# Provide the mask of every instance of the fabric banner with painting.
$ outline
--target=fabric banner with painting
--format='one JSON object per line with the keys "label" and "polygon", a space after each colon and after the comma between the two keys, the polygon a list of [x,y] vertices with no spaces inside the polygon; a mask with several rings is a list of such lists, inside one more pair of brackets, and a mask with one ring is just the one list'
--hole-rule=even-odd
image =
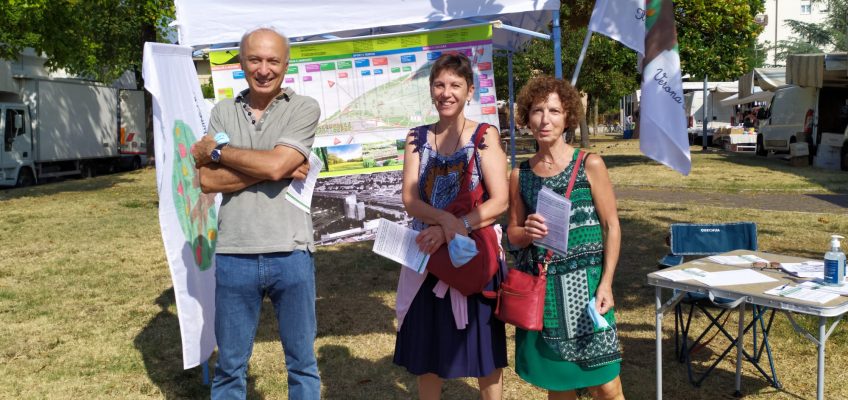
{"label": "fabric banner with painting", "polygon": [[210,107],[202,96],[191,57],[192,51],[190,47],[153,43],[145,43],[143,59],[143,75],[146,89],[153,96],[154,137],[157,186],[159,199],[159,221],[166,254],[172,277],[180,329],[184,368],[192,368],[206,361],[212,353],[216,343],[214,331],[215,279],[214,256],[217,231],[217,212],[220,196],[202,194],[193,159],[189,151],[191,145],[205,133]]}

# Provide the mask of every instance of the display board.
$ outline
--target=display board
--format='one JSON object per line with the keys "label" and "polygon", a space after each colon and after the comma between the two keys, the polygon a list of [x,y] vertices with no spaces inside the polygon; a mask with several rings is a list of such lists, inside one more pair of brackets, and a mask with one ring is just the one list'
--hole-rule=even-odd
{"label": "display board", "polygon": [[[429,89],[429,76],[432,63],[444,53],[459,52],[469,56],[474,70],[475,93],[465,111],[466,118],[498,126],[492,52],[492,26],[485,25],[394,35],[372,36],[362,38],[291,44],[290,62],[283,83],[299,94],[310,96],[319,102],[321,113],[313,150],[325,163],[313,196],[312,211],[317,243],[322,244],[371,239],[376,228],[376,219],[382,218],[405,223],[408,219],[399,196],[405,139],[410,128],[437,121],[438,115],[432,104]],[[216,100],[234,97],[248,86],[238,60],[238,48],[211,50],[209,54]]]}

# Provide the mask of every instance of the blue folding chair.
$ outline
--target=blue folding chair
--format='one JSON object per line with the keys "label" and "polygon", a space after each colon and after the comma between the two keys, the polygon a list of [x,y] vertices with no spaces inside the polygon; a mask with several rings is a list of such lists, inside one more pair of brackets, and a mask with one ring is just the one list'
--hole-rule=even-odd
{"label": "blue folding chair", "polygon": [[[709,294],[688,293],[675,308],[675,354],[679,362],[687,364],[687,372],[690,383],[699,388],[704,380],[737,344],[737,339],[723,327],[729,311],[735,309],[745,298],[733,299],[717,298]],[[754,222],[737,222],[735,223],[704,224],[675,223],[670,226],[670,235],[667,240],[671,252],[658,262],[660,268],[672,267],[683,263],[686,256],[709,256],[736,250],[757,250],[757,228]],[[776,372],[768,337],[774,317],[774,309],[754,305],[753,310],[753,318],[744,328],[742,337],[753,329],[753,355],[743,350],[743,355],[774,388],[781,388]],[[705,371],[696,375],[692,366],[692,354],[703,348],[718,334],[722,334],[731,342]],[[710,322],[707,327],[694,341],[689,341],[691,323],[696,310],[704,314]],[[764,351],[767,355],[770,373],[759,365]],[[706,338],[712,332],[712,337]]]}

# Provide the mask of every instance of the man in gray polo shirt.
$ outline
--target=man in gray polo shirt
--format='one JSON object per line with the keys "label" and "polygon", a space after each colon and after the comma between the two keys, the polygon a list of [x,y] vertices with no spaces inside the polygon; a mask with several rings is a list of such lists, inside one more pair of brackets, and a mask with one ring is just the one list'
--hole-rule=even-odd
{"label": "man in gray polo shirt", "polygon": [[218,347],[218,357],[212,388],[212,399],[246,398],[246,367],[251,354],[263,298],[267,294],[275,308],[288,374],[289,397],[293,399],[320,399],[320,380],[313,346],[316,333],[313,229],[310,215],[301,211],[283,197],[293,178],[302,179],[308,171],[308,159],[320,113],[319,105],[314,99],[296,94],[289,88],[281,88],[289,57],[288,39],[273,29],[261,28],[244,34],[238,55],[249,87],[234,99],[223,100],[212,109],[208,134],[192,147],[203,191],[224,193],[219,213],[219,227],[216,251],[216,314],[215,329]]}

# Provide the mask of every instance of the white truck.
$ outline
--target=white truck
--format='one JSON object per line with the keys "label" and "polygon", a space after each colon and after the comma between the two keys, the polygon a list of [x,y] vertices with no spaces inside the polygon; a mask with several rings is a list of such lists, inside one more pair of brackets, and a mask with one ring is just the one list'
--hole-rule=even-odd
{"label": "white truck", "polygon": [[0,167],[0,186],[29,186],[44,178],[72,175],[92,176],[100,171],[112,171],[118,168],[138,168],[146,162],[146,135],[144,97],[142,91],[122,89],[79,79],[27,75],[13,62],[0,62]]}
{"label": "white truck", "polygon": [[845,54],[815,54],[811,55],[790,55],[787,60],[787,85],[776,88],[768,113],[768,119],[760,121],[757,151],[758,155],[765,155],[770,151],[778,153],[789,152],[793,143],[808,143],[810,158],[816,158],[814,165],[826,168],[838,168],[840,163],[843,170],[848,170],[848,146],[834,143],[833,136],[845,137],[846,125],[848,125],[848,66]]}

